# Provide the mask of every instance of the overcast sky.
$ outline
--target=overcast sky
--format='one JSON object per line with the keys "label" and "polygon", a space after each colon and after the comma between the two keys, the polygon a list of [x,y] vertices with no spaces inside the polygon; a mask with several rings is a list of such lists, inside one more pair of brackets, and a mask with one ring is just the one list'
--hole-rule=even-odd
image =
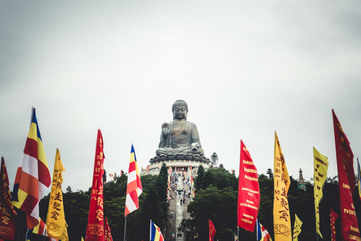
{"label": "overcast sky", "polygon": [[291,1],[269,0],[262,1],[216,0],[181,1],[165,0],[124,0],[117,1],[0,1],[0,14],[0,154],[5,158],[12,186],[16,170],[21,161],[29,126],[32,106],[36,107],[39,125],[52,175],[56,148],[59,147],[65,168],[63,189],[69,185],[75,190],[84,190],[91,186],[97,128],[102,130],[104,140],[105,168],[109,173],[128,169],[130,147],[133,142],[140,166],[145,167],[157,149],[162,123],[172,120],[171,106],[176,99],[184,99],[189,105],[188,120],[197,124],[203,148],[207,157],[216,151],[225,169],[239,169],[239,141],[243,139],[253,158],[259,173],[265,173],[268,167],[273,169],[274,131],[277,131],[290,174],[297,179],[299,167],[303,169],[305,178],[313,177],[313,145],[329,158],[329,177],[337,174],[331,111],[333,107],[351,143],[355,156],[359,155],[361,148],[361,1]]}

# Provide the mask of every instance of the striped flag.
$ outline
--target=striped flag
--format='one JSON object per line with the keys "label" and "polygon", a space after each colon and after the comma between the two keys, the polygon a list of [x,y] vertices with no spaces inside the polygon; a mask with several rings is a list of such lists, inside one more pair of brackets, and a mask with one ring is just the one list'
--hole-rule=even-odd
{"label": "striped flag", "polygon": [[132,144],[131,149],[130,158],[130,162],[128,171],[128,175],[127,190],[126,197],[125,210],[124,215],[126,216],[130,213],[138,209],[139,207],[139,201],[138,197],[141,195],[142,191],[142,187],[139,170],[137,164],[134,147]]}
{"label": "striped flag", "polygon": [[264,227],[259,221],[257,218],[256,232],[257,240],[258,241],[272,241],[271,237],[267,230]]}
{"label": "striped flag", "polygon": [[40,218],[39,223],[33,228],[32,233],[44,236],[48,236],[45,222]]}
{"label": "striped flag", "polygon": [[52,241],[56,241],[57,239],[49,237],[47,230],[47,227],[45,222],[40,218],[39,221],[39,223],[33,228],[31,232],[29,231],[28,237],[29,236],[30,238],[30,233],[32,233],[34,234],[48,237],[48,240]]}
{"label": "striped flag", "polygon": [[150,241],[164,241],[164,238],[161,232],[159,227],[151,220],[150,221]]}
{"label": "striped flag", "polygon": [[27,225],[30,230],[39,223],[39,202],[44,195],[51,182],[49,169],[39,128],[34,107],[32,112],[31,123],[24,150],[24,154],[21,166],[17,170],[13,191],[13,205],[26,213],[27,219]]}

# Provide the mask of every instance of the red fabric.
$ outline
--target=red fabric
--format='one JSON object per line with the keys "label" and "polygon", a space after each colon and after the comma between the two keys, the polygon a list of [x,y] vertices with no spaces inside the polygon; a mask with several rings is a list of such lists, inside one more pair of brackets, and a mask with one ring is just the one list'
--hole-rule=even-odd
{"label": "red fabric", "polygon": [[13,207],[11,203],[10,198],[9,181],[7,172],[4,160],[5,159],[1,158],[0,184],[0,240],[4,239],[5,240],[14,240],[16,228],[15,227],[14,217],[16,214],[16,212]]}
{"label": "red fabric", "polygon": [[104,161],[103,144],[103,140],[102,135],[100,130],[98,130],[96,150],[95,160],[94,165],[93,180],[88,217],[88,223],[86,232],[85,241],[104,241],[105,239],[104,225],[103,200],[103,176],[104,172],[103,165]]}
{"label": "red fabric", "polygon": [[209,225],[209,241],[214,241],[215,233],[216,235],[216,230],[214,225],[212,221],[213,220],[208,219]]}
{"label": "red fabric", "polygon": [[110,226],[109,226],[107,218],[105,218],[105,241],[113,241],[112,237],[111,232]]}
{"label": "red fabric", "polygon": [[331,208],[330,214],[330,218],[331,234],[331,241],[336,241],[336,228],[335,224],[338,217],[338,214],[332,209]]}
{"label": "red fabric", "polygon": [[356,240],[361,240],[360,235],[356,213],[353,202],[352,191],[355,186],[355,178],[353,164],[353,154],[351,149],[350,144],[334,111],[332,110],[334,129],[336,151],[338,174],[339,181],[340,199],[341,221],[343,241],[347,241]]}
{"label": "red fabric", "polygon": [[258,213],[260,198],[258,178],[257,170],[250,155],[243,142],[241,140],[240,162],[239,177],[237,213],[237,225],[242,228],[253,233]]}

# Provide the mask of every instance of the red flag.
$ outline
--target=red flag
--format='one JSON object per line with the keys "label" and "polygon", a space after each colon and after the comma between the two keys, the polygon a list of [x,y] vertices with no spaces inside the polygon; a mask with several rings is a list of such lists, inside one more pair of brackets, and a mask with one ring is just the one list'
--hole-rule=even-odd
{"label": "red flag", "polygon": [[208,219],[209,225],[209,241],[214,241],[215,233],[216,235],[216,230],[214,225],[212,221],[213,220]]}
{"label": "red flag", "polygon": [[342,229],[342,233],[344,241],[355,240],[361,240],[358,225],[355,208],[353,203],[352,192],[355,186],[355,177],[353,165],[353,153],[351,149],[350,144],[333,109],[332,111],[334,128],[335,140],[337,163],[339,183],[340,197],[341,223]]}
{"label": "red flag", "polygon": [[14,240],[15,234],[15,223],[14,218],[17,213],[16,213],[10,199],[9,181],[7,172],[5,164],[3,157],[1,157],[1,161],[0,182],[0,239],[9,240]]}
{"label": "red flag", "polygon": [[244,144],[241,140],[240,164],[239,175],[237,214],[238,223],[237,221],[237,226],[243,228],[248,231],[253,232],[255,226],[258,213],[260,198],[257,170],[248,151]]}
{"label": "red flag", "polygon": [[107,218],[105,218],[105,241],[113,241],[112,237],[111,232],[110,226],[109,226]]}
{"label": "red flag", "polygon": [[335,224],[338,217],[338,215],[332,208],[330,211],[330,218],[331,234],[331,241],[336,241],[336,228]]}
{"label": "red flag", "polygon": [[103,178],[104,170],[103,165],[104,161],[103,144],[103,140],[102,135],[100,130],[98,130],[97,139],[96,152],[94,166],[93,179],[91,195],[90,200],[90,205],[88,217],[88,223],[86,233],[85,241],[105,241],[104,232],[104,224],[103,201]]}

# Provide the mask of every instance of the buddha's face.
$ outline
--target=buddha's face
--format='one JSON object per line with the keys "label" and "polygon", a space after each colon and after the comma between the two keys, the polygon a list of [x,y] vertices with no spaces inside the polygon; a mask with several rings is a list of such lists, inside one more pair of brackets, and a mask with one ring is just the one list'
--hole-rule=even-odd
{"label": "buddha's face", "polygon": [[173,113],[173,118],[176,119],[180,120],[185,119],[186,119],[187,111],[187,109],[185,105],[183,104],[178,104],[174,106]]}

